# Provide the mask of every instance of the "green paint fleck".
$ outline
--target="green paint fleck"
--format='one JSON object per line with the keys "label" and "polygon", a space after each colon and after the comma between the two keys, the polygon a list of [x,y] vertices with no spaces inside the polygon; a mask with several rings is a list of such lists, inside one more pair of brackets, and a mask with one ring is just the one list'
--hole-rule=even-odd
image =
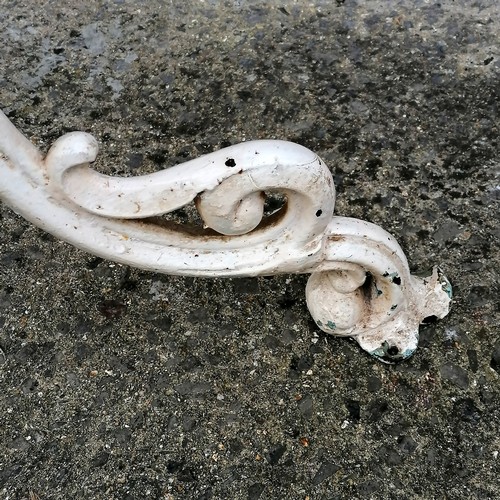
{"label": "green paint fleck", "polygon": [[383,277],[389,277],[391,278],[398,277],[398,273],[396,272],[389,273],[387,270],[383,275]]}
{"label": "green paint fleck", "polygon": [[334,322],[330,321],[328,321],[326,326],[330,329],[332,330],[336,329],[336,324]]}
{"label": "green paint fleck", "polygon": [[322,326],[322,322],[319,320],[316,321],[316,322],[319,327],[321,327]]}
{"label": "green paint fleck", "polygon": [[447,294],[450,299],[452,299],[453,293],[451,284],[447,281],[442,283],[442,287],[443,291]]}
{"label": "green paint fleck", "polygon": [[384,272],[382,276],[385,278],[390,278],[393,283],[397,285],[400,285],[401,283],[401,279],[398,273],[396,272],[390,273],[387,271],[385,272]]}
{"label": "green paint fleck", "polygon": [[406,349],[403,353],[390,354],[389,352],[391,348],[387,341],[384,341],[381,346],[373,351],[368,353],[383,362],[390,364],[400,360],[405,359],[411,356],[414,352],[416,348],[410,348]]}
{"label": "green paint fleck", "polygon": [[450,282],[443,273],[441,269],[438,267],[434,269],[437,271],[438,277],[440,281],[442,290],[447,294],[450,299],[452,300],[453,296],[452,286]]}

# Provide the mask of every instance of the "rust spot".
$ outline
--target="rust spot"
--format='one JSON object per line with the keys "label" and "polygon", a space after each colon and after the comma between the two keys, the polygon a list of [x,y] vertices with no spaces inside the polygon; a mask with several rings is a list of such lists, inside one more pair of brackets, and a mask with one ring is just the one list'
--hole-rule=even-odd
{"label": "rust spot", "polygon": [[365,281],[359,289],[362,294],[363,300],[365,303],[365,311],[364,318],[367,322],[370,317],[372,312],[373,288],[374,287],[376,288],[373,275],[369,272],[366,272],[366,276]]}
{"label": "rust spot", "polygon": [[226,239],[226,237],[209,228],[204,228],[194,224],[186,223],[181,224],[170,220],[167,220],[159,216],[154,216],[136,220],[128,220],[126,221],[132,224],[138,224],[146,226],[154,230],[163,231],[161,230],[177,232],[185,236],[189,236],[197,238],[202,237],[208,238],[217,237]]}
{"label": "rust spot", "polygon": [[[250,234],[266,230],[271,227],[278,225],[286,214],[288,209],[288,205],[286,202],[280,209],[269,216],[263,218],[257,227],[253,230],[243,235],[233,235],[227,236],[217,232],[210,228],[204,228],[198,225],[183,223],[182,224],[157,216],[134,220],[125,219],[124,222],[131,224],[141,225],[149,228],[153,231],[169,231],[176,232],[184,236],[204,240],[237,241],[238,238],[246,237]],[[195,204],[198,209],[200,201],[199,196],[195,200]]]}
{"label": "rust spot", "polygon": [[345,239],[345,237],[341,235],[330,235],[329,237],[328,235],[328,240],[331,241],[344,241]]}

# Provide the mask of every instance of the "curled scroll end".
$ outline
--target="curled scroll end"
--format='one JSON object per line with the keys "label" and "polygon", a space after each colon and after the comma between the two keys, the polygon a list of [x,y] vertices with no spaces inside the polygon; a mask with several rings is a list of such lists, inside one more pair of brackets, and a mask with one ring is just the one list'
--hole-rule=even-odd
{"label": "curled scroll end", "polygon": [[311,315],[321,330],[334,335],[348,336],[354,334],[369,313],[364,295],[361,287],[365,281],[366,272],[335,271],[319,272],[311,274],[306,287],[306,300]]}
{"label": "curled scroll end", "polygon": [[419,318],[412,310],[407,308],[408,301],[390,280],[382,276],[377,278],[360,270],[347,271],[331,271],[312,274],[306,288],[307,304],[311,314],[319,328],[329,334],[354,337],[361,347],[371,355],[385,363],[393,363],[407,358],[413,354],[418,344],[418,330]]}
{"label": "curled scroll end", "polygon": [[218,187],[216,197],[212,192],[208,196],[205,192],[197,198],[196,205],[205,225],[210,228],[221,234],[229,236],[242,235],[248,233],[257,227],[263,219],[265,197],[263,192],[239,193],[234,189],[230,190],[226,189],[226,186],[231,187],[230,179]]}
{"label": "curled scroll end", "polygon": [[90,134],[83,132],[72,132],[64,135],[55,141],[46,156],[44,162],[50,177],[51,176],[59,177],[69,168],[80,165],[86,165],[91,162],[95,161],[98,151],[98,144],[96,139]]}

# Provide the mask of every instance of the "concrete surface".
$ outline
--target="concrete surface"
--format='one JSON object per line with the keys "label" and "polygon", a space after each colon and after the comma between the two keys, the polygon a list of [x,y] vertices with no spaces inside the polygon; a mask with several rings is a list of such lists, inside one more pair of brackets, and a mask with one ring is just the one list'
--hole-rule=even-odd
{"label": "concrete surface", "polygon": [[[342,499],[346,498],[443,499],[500,499],[499,181],[499,131],[500,15],[497,1],[315,1],[275,2],[230,0],[67,2],[0,0],[0,105],[19,128],[44,150],[60,135],[71,130],[91,131],[102,145],[97,167],[105,173],[128,174],[151,172],[244,139],[279,138],[296,141],[318,152],[334,171],[338,189],[337,213],[374,221],[397,236],[416,271],[440,264],[455,286],[454,308],[447,319],[421,329],[421,346],[412,360],[396,366],[379,365],[350,341],[328,337],[316,329],[308,315],[304,298],[305,275],[233,280],[174,278],[129,269],[82,253],[31,226],[4,206],[0,206],[0,367],[0,499]],[[177,213],[179,219],[192,217],[189,210]]]}

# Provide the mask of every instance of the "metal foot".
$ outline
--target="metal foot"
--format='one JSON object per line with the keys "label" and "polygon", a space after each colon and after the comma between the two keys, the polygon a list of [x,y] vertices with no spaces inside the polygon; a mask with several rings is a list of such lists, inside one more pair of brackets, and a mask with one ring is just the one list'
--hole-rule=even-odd
{"label": "metal foot", "polygon": [[[103,175],[90,168],[98,153],[97,141],[89,134],[74,131],[58,139],[44,158],[0,111],[0,199],[32,223],[83,250],[117,262],[161,273],[197,276],[250,276],[289,273],[312,273],[306,291],[308,307],[318,326],[327,333],[354,337],[362,348],[382,361],[392,362],[409,357],[418,345],[418,324],[427,316],[444,317],[448,312],[452,289],[438,268],[426,279],[411,276],[404,253],[392,236],[377,226],[360,220],[334,216],[335,190],[330,171],[318,156],[304,147],[286,141],[252,141],[232,146],[153,174],[124,178]],[[165,221],[159,217],[191,203],[195,204],[204,223],[203,227],[190,227]],[[284,194],[286,204],[274,213],[264,217],[265,196],[273,192]]]}

